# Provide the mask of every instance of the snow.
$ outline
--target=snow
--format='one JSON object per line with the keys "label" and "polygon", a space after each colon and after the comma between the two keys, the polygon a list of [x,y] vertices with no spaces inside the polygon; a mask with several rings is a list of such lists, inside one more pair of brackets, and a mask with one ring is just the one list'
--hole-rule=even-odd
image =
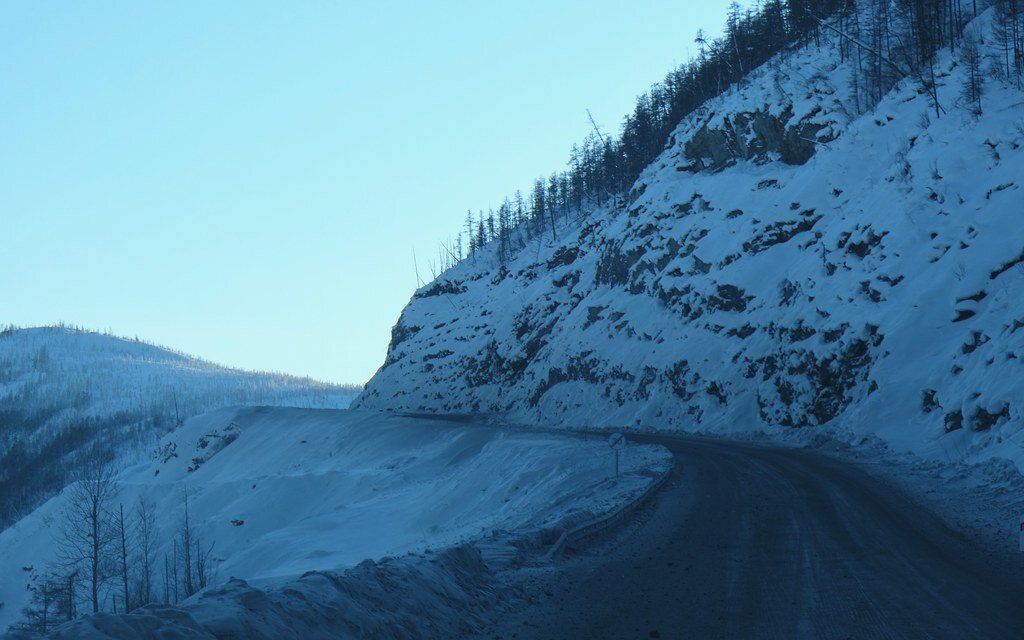
{"label": "snow", "polygon": [[[592,211],[585,219],[561,226],[558,239],[531,238],[504,268],[486,250],[458,264],[416,294],[403,312],[386,363],[353,405],[362,408],[438,412],[479,411],[501,413],[521,423],[670,429],[738,436],[762,431],[780,438],[793,426],[823,432],[850,442],[877,435],[893,450],[947,463],[1005,458],[1024,470],[1024,405],[1018,397],[1024,362],[1024,316],[1018,303],[1024,288],[1020,226],[1024,203],[1024,93],[990,76],[986,79],[982,116],[976,119],[959,97],[965,71],[958,52],[940,51],[936,65],[941,118],[914,80],[902,81],[866,114],[852,108],[849,62],[842,62],[835,42],[787,51],[680,124],[662,155],[643,172],[628,203]],[[813,156],[805,165],[785,165],[774,152],[713,170],[696,171],[684,148],[701,130],[719,128],[755,111],[821,128]],[[989,28],[986,12],[970,27],[980,33]]]}
{"label": "snow", "polygon": [[[681,123],[661,156],[643,172],[629,199],[559,227],[557,240],[524,237],[518,254],[504,266],[484,250],[418,291],[400,317],[385,363],[349,412],[236,407],[199,415],[163,439],[153,459],[125,468],[118,474],[119,499],[130,505],[140,497],[155,504],[164,553],[176,528],[186,486],[197,533],[214,546],[217,587],[185,604],[190,615],[231,627],[231,613],[241,601],[291,598],[331,569],[375,586],[382,572],[430,569],[415,560],[428,549],[448,549],[504,531],[535,540],[613,508],[641,492],[671,461],[662,449],[629,446],[622,459],[624,478],[613,481],[611,451],[602,440],[492,427],[481,417],[456,420],[380,412],[498,415],[520,424],[686,431],[806,444],[858,459],[920,496],[960,528],[1007,519],[1018,510],[1024,463],[1024,406],[1019,393],[1024,364],[1024,244],[1019,230],[1024,204],[1024,93],[987,77],[981,118],[958,98],[965,70],[958,53],[940,52],[936,65],[941,118],[914,80],[902,81],[865,114],[851,107],[850,67],[826,35],[820,44],[788,51]],[[236,373],[144,345],[117,343],[117,375],[73,354],[74,379],[97,381],[85,413],[146,408],[155,396],[166,413],[168,381],[205,380],[192,388],[196,412],[224,405],[224,393],[202,396],[203,388],[242,388],[245,403],[263,403],[253,393],[278,398],[274,383],[234,386]],[[755,113],[817,130],[813,156],[802,165],[784,164],[776,151],[700,171],[685,148],[701,131],[729,129],[753,143],[754,134],[736,123]],[[28,595],[23,586],[50,561],[64,493],[0,534],[0,628],[16,618]],[[73,391],[23,366],[44,342],[51,360],[60,360],[60,339],[17,332],[0,340],[0,399],[46,400],[74,397]],[[82,341],[110,354],[109,338],[89,335]],[[970,28],[981,34],[991,27],[985,13]],[[138,624],[163,624],[156,613]],[[441,600],[418,603],[420,614]],[[1002,528],[992,544],[1007,544]],[[443,575],[424,581],[446,586]]]}
{"label": "snow", "polygon": [[981,544],[993,563],[1021,563],[1019,545],[1019,519],[1024,511],[1024,477],[1013,462],[1005,458],[994,457],[983,461],[966,462],[924,459],[912,453],[895,453],[879,439],[869,439],[853,444],[824,437],[811,439],[803,445],[818,453],[850,462],[906,493],[941,517],[952,529],[963,532]]}
{"label": "snow", "polygon": [[50,638],[85,640],[153,640],[171,638],[226,638],[311,640],[318,638],[373,638],[399,640],[412,637],[435,638],[463,637],[481,626],[484,615],[498,603],[503,595],[494,585],[494,576],[473,546],[463,545],[437,553],[417,554],[375,562],[367,561],[341,573],[316,571],[267,589],[260,589],[236,579],[203,592],[178,608],[155,605],[144,607],[128,615],[100,614],[81,618],[56,630]]}
{"label": "snow", "polygon": [[0,331],[0,407],[31,413],[55,406],[64,407],[63,422],[80,417],[104,417],[123,412],[173,412],[176,402],[178,412],[186,417],[226,405],[291,403],[295,406],[326,408],[345,408],[357,389],[353,386],[340,386],[288,375],[230,369],[163,347],[95,332],[63,327],[40,327],[27,329],[12,328]]}
{"label": "snow", "polygon": [[0,437],[0,530],[56,493],[80,465],[82,457],[93,450],[121,464],[135,461],[161,437],[190,416],[223,407],[251,404],[345,409],[360,388],[330,384],[286,375],[231,369],[145,342],[63,327],[0,330],[0,414],[5,417]]}
{"label": "snow", "polygon": [[[181,520],[183,492],[188,488],[190,515],[203,545],[215,543],[213,555],[218,583],[237,576],[257,585],[277,584],[312,570],[339,570],[365,560],[447,547],[501,530],[527,537],[611,509],[639,492],[671,464],[669,453],[657,447],[630,446],[622,454],[623,478],[613,480],[613,454],[604,439],[583,439],[548,433],[514,432],[484,425],[356,411],[311,410],[264,407],[223,409],[196,417],[162,440],[152,460],[123,470],[117,477],[118,501],[133,506],[140,497],[154,505],[162,546],[157,550],[160,563]],[[0,629],[14,621],[26,602],[25,583],[50,561],[66,491],[0,534],[0,599]]]}

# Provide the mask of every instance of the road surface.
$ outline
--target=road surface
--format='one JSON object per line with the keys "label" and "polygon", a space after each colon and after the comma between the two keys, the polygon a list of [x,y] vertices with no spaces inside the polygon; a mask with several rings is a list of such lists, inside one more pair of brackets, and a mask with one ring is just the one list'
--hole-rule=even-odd
{"label": "road surface", "polygon": [[1016,557],[995,562],[993,556],[900,492],[848,464],[805,451],[686,438],[637,436],[633,439],[665,445],[676,455],[676,471],[655,499],[619,530],[571,550],[551,568],[518,569],[507,576],[526,595],[509,600],[480,638],[689,638],[956,639],[1024,639],[1024,583]]}

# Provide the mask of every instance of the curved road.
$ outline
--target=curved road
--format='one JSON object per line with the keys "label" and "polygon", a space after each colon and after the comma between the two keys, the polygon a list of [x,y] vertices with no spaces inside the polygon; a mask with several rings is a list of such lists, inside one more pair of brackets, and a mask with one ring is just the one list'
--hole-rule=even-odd
{"label": "curved road", "polygon": [[525,596],[508,600],[495,623],[481,638],[690,638],[955,639],[1024,639],[1024,582],[1019,559],[1009,558],[1000,566],[973,541],[946,526],[936,515],[893,488],[850,465],[804,451],[716,441],[656,436],[631,436],[635,440],[666,445],[676,456],[676,471],[654,500],[619,530],[571,551],[551,569],[521,569],[509,574]]}

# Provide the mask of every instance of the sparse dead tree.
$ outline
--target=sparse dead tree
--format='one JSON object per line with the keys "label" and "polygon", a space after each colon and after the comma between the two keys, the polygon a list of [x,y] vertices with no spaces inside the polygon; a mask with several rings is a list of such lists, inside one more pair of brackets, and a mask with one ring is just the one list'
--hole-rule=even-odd
{"label": "sparse dead tree", "polygon": [[194,542],[194,532],[191,526],[189,508],[189,493],[186,485],[183,491],[183,512],[179,535],[182,552],[181,562],[182,568],[182,589],[185,597],[187,598],[194,594],[197,590],[195,586],[193,570],[193,559],[192,554]]}
{"label": "sparse dead tree", "polygon": [[95,458],[81,470],[77,481],[70,487],[63,515],[62,524],[57,544],[57,555],[63,572],[69,575],[81,575],[89,590],[89,600],[92,612],[100,612],[100,591],[112,574],[111,552],[115,538],[115,528],[110,508],[115,489],[112,470]]}
{"label": "sparse dead tree", "polygon": [[163,562],[163,575],[162,573],[163,583],[162,601],[165,605],[171,603],[171,598],[172,592],[170,586],[171,575],[170,564],[167,554],[165,552]]}
{"label": "sparse dead tree", "polygon": [[129,526],[125,518],[123,504],[119,502],[117,515],[115,521],[119,571],[121,580],[123,604],[124,611],[127,613],[132,610],[132,601],[129,583]]}
{"label": "sparse dead tree", "polygon": [[961,93],[962,97],[968,105],[972,114],[976,117],[982,115],[982,102],[983,80],[981,68],[981,55],[978,43],[974,37],[968,36],[964,40],[961,50],[966,72]]}
{"label": "sparse dead tree", "polygon": [[197,586],[199,590],[203,589],[208,586],[212,578],[211,555],[214,547],[214,543],[204,550],[202,547],[200,537],[196,535],[195,544],[195,557]]}
{"label": "sparse dead tree", "polygon": [[153,599],[153,577],[155,560],[156,534],[156,527],[155,514],[152,506],[140,497],[135,507],[136,515],[137,530],[136,545],[136,565],[138,569],[136,592],[138,604],[142,605],[151,603]]}
{"label": "sparse dead tree", "polygon": [[879,46],[872,46],[863,42],[859,39],[848,34],[826,21],[821,19],[811,13],[807,14],[822,27],[837,34],[860,49],[872,55],[881,63],[883,63],[889,67],[901,77],[907,77],[909,74],[897,63],[884,54]]}
{"label": "sparse dead tree", "polygon": [[172,544],[171,579],[173,601],[174,605],[180,601],[179,585],[178,558],[178,542],[175,538]]}
{"label": "sparse dead tree", "polygon": [[18,623],[12,626],[12,630],[33,632],[45,634],[63,621],[58,612],[58,608],[61,600],[60,588],[63,581],[47,572],[43,572],[29,587],[31,594],[30,604],[22,610],[22,618]]}

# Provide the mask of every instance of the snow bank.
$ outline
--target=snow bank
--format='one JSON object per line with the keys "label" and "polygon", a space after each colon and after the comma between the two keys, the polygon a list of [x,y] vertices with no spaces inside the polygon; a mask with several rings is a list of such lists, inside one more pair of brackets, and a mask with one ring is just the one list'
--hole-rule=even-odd
{"label": "snow bank", "polygon": [[[337,570],[367,559],[451,546],[499,530],[517,532],[527,537],[615,506],[644,488],[672,463],[668,452],[656,447],[630,446],[622,454],[623,478],[615,482],[613,455],[605,440],[572,438],[556,434],[508,432],[494,427],[359,411],[248,408],[217,411],[195,417],[162,441],[152,461],[123,470],[117,478],[119,501],[131,506],[140,498],[154,504],[160,541],[159,566],[181,521],[183,492],[188,487],[191,520],[204,545],[214,543],[213,568],[220,581],[236,576],[262,586],[317,570]],[[51,560],[66,491],[0,534],[0,629],[14,621],[27,600],[26,583]]]}
{"label": "snow bank", "polygon": [[450,638],[463,636],[480,625],[480,614],[495,603],[497,596],[492,587],[492,575],[473,546],[460,546],[437,554],[365,562],[340,574],[329,572],[311,572],[276,588],[261,590],[235,578],[220,587],[207,590],[180,608],[149,606],[127,615],[101,614],[80,619],[59,629],[49,637],[64,640],[143,640],[161,638],[241,638],[260,640],[364,639]]}

